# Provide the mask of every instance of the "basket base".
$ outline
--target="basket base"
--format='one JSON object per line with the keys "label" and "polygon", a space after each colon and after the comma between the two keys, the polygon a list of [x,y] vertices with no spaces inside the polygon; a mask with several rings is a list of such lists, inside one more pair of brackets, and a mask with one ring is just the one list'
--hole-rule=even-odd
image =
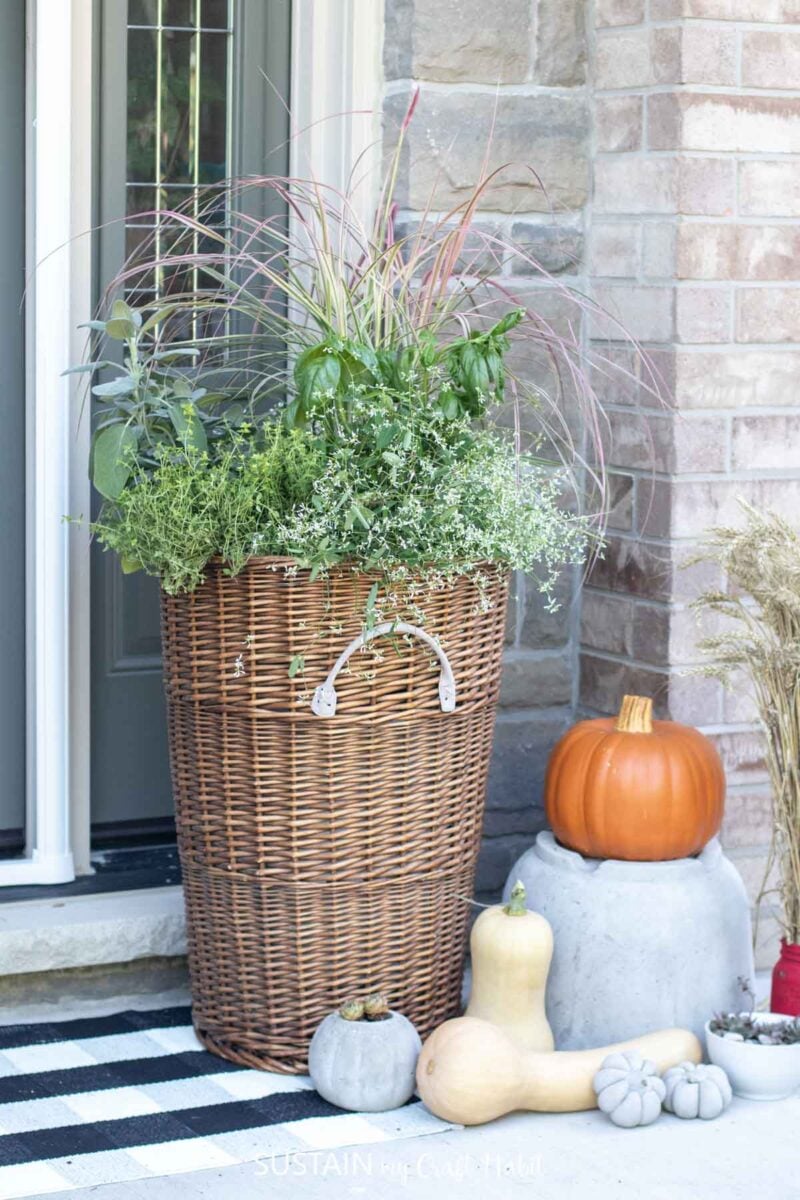
{"label": "basket base", "polygon": [[235,1042],[215,1037],[200,1027],[195,1020],[194,1027],[197,1038],[207,1050],[217,1056],[247,1068],[283,1074],[308,1074],[308,1059],[275,1059],[266,1054],[259,1054],[239,1046]]}

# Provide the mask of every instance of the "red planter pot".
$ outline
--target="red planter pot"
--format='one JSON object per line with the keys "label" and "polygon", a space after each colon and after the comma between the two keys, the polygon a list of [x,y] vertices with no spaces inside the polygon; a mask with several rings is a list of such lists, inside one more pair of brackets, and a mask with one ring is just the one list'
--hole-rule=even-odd
{"label": "red planter pot", "polygon": [[800,1015],[800,944],[788,943],[782,938],[780,956],[773,970],[771,996],[771,1011],[794,1016]]}

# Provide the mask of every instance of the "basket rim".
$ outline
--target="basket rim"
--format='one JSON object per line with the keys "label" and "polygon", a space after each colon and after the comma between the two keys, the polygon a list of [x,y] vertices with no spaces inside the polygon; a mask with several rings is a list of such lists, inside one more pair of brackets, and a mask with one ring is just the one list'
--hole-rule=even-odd
{"label": "basket rim", "polygon": [[[312,582],[309,578],[314,567],[303,565],[293,556],[267,555],[251,555],[235,573],[223,575],[224,579],[232,583],[243,576],[249,567],[269,567],[276,571],[282,566],[296,569],[293,578]],[[320,575],[314,580],[314,584],[322,582],[324,578],[332,575],[368,578],[374,581],[386,578],[386,570],[375,566],[371,567],[359,564],[356,560],[351,559],[332,564],[327,568],[325,576]],[[158,577],[159,592],[165,601],[173,601],[190,596],[210,577],[213,571],[226,566],[226,560],[220,555],[213,555],[203,567],[202,578],[194,588],[168,591],[163,587],[162,578]],[[487,559],[471,564],[472,569],[510,578],[514,571],[509,564]],[[423,581],[435,570],[449,571],[449,567],[414,567],[396,564],[406,571],[408,580]],[[470,578],[470,572],[455,569],[450,577],[452,582]]]}
{"label": "basket rim", "polygon": [[[252,563],[271,563],[293,565],[304,571],[312,571],[312,567],[303,565],[294,556],[270,555],[254,555],[247,557],[242,569]],[[329,566],[326,570],[335,570],[343,568],[351,568],[362,574],[375,573],[381,571],[380,567],[362,565],[355,559],[344,559]],[[510,573],[512,569],[509,564],[496,560],[482,559],[468,565],[477,569],[482,567]],[[406,569],[411,573],[437,569],[446,570],[459,566],[455,563],[441,564],[430,563],[428,568],[420,566],[415,567],[397,562],[396,567]],[[207,566],[226,563],[223,555],[215,554],[208,561]]]}
{"label": "basket rim", "polygon": [[[398,563],[395,568],[405,571],[407,579],[424,581],[429,575],[438,570],[448,575],[452,581],[469,578],[471,571],[482,571],[508,577],[514,572],[509,564],[493,560],[485,559],[469,564],[468,570],[458,570],[458,564],[419,566],[412,566]],[[303,564],[293,556],[269,555],[251,555],[237,571],[225,576],[232,581],[241,577],[249,567],[269,567],[276,570],[282,567],[295,569],[294,578],[310,575],[314,568]],[[327,566],[324,577],[321,573],[313,582],[318,583],[326,576],[334,575],[371,578],[375,580],[385,578],[388,569],[375,566],[367,566],[354,559],[347,559]],[[228,565],[222,555],[213,555],[203,567],[203,577],[207,578],[213,571]],[[192,594],[185,589],[175,592],[166,592],[159,577],[159,589],[164,596],[172,599]]]}

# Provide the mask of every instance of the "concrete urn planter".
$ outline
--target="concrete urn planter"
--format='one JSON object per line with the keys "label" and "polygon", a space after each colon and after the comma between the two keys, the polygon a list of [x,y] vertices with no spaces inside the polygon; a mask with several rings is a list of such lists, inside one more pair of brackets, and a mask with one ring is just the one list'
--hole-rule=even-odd
{"label": "concrete urn planter", "polygon": [[697,857],[657,863],[588,859],[559,845],[551,833],[545,831],[511,869],[505,895],[518,878],[525,885],[528,906],[546,917],[553,929],[555,948],[546,994],[546,1009],[558,1049],[583,1049],[630,1039],[645,1032],[673,1026],[689,1029],[702,1039],[708,1012],[737,1010],[741,1005],[741,979],[753,980],[749,903],[742,881],[714,838]]}

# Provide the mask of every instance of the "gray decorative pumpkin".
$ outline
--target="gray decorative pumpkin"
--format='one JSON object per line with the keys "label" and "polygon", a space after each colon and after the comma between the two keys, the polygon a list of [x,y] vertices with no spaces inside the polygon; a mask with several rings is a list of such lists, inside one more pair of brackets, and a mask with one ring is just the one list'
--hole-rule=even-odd
{"label": "gray decorative pumpkin", "polygon": [[665,1084],[659,1076],[654,1062],[644,1059],[636,1049],[612,1053],[604,1059],[599,1070],[594,1076],[593,1085],[599,1107],[616,1125],[626,1128],[648,1125],[657,1120],[661,1113],[666,1090]]}
{"label": "gray decorative pumpkin", "polygon": [[406,1103],[414,1093],[416,1064],[421,1048],[421,1040],[412,1023],[402,1014],[390,1011],[381,997],[370,997],[366,1002],[353,1001],[325,1017],[314,1033],[309,1050],[309,1074],[318,1093],[325,1099],[342,1108],[359,1112],[379,1112],[396,1108]]}
{"label": "gray decorative pumpkin", "polygon": [[684,1062],[667,1070],[662,1077],[667,1091],[664,1101],[665,1109],[684,1119],[700,1118],[706,1120],[717,1118],[730,1104],[732,1097],[732,1089],[725,1071],[719,1066]]}

